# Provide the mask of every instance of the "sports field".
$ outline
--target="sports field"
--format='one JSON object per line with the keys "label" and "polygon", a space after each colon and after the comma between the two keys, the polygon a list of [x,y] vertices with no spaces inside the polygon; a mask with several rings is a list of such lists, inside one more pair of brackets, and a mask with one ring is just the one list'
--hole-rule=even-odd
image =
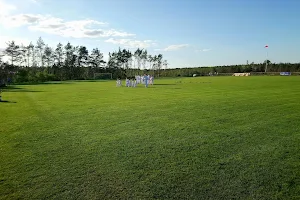
{"label": "sports field", "polygon": [[141,84],[136,88],[116,88],[115,81],[81,82],[66,82],[35,85],[20,85],[4,90],[2,97],[9,102],[0,103],[0,199],[180,199],[300,199],[300,77],[198,77],[190,78],[155,80],[155,85],[145,89]]}

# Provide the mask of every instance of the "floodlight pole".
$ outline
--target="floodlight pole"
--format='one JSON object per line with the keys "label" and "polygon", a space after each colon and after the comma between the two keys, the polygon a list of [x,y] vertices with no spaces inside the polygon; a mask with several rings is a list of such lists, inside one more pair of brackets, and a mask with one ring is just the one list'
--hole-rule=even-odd
{"label": "floodlight pole", "polygon": [[266,59],[265,70],[265,74],[267,72],[268,62],[268,46],[269,45],[265,46],[266,50]]}
{"label": "floodlight pole", "polygon": [[267,72],[268,60],[268,51],[266,49],[266,61],[265,72]]}

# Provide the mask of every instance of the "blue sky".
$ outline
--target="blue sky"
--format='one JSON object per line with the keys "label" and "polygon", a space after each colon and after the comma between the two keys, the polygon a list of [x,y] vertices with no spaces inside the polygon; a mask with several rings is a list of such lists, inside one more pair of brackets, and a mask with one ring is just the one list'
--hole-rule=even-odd
{"label": "blue sky", "polygon": [[6,40],[13,40],[26,44],[31,41],[35,42],[40,35],[46,43],[53,47],[59,42],[65,44],[69,41],[75,45],[84,45],[91,49],[97,47],[103,52],[106,59],[108,53],[118,49],[118,47],[127,48],[134,50],[138,47],[147,49],[152,55],[161,53],[168,62],[170,68],[179,67],[214,66],[218,65],[241,64],[248,62],[263,62],[266,57],[265,44],[269,45],[268,52],[268,58],[273,62],[300,62],[300,13],[298,9],[300,5],[300,0],[184,0],[86,0],[0,0],[0,48],[5,47]]}

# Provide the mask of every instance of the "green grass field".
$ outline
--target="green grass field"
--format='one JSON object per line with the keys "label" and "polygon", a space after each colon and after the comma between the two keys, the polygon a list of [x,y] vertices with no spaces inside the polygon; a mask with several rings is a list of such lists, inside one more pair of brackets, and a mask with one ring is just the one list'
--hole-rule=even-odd
{"label": "green grass field", "polygon": [[199,77],[191,78],[156,80],[156,85],[145,88],[140,85],[138,88],[116,88],[115,81],[85,82],[68,82],[34,85],[20,85],[4,90],[2,97],[9,102],[0,102],[0,199],[188,199],[300,199],[300,77]]}

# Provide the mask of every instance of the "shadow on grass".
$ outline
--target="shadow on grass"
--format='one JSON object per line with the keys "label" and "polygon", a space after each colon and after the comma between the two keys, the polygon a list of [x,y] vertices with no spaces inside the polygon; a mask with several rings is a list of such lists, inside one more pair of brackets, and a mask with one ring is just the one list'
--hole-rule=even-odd
{"label": "shadow on grass", "polygon": [[22,89],[24,88],[20,88],[15,86],[9,85],[11,86],[1,87],[0,89],[5,90],[11,90],[18,89]]}
{"label": "shadow on grass", "polygon": [[44,85],[59,84],[72,84],[72,82],[70,81],[50,81],[52,82],[47,82],[33,83],[16,83],[13,85]]}
{"label": "shadow on grass", "polygon": [[[112,80],[68,80],[66,81],[54,81],[42,82],[34,83],[30,82],[20,83],[15,83],[11,85],[10,86],[16,85],[44,85],[61,84],[73,84],[77,82],[77,83],[80,82],[108,82]],[[2,87],[4,88],[9,87],[9,86],[4,86],[6,87]]]}
{"label": "shadow on grass", "polygon": [[15,92],[33,92],[31,93],[40,92],[45,92],[43,91],[32,90],[22,89],[18,89],[16,90],[3,90],[3,92],[10,92],[8,93]]}
{"label": "shadow on grass", "polygon": [[72,82],[108,82],[113,80],[75,80],[73,81],[69,81]]}
{"label": "shadow on grass", "polygon": [[3,101],[0,101],[0,103],[18,103],[16,102],[4,100],[1,100]]}
{"label": "shadow on grass", "polygon": [[3,88],[1,88],[3,92],[42,92],[44,91],[31,90],[25,89],[23,88],[10,85]]}

